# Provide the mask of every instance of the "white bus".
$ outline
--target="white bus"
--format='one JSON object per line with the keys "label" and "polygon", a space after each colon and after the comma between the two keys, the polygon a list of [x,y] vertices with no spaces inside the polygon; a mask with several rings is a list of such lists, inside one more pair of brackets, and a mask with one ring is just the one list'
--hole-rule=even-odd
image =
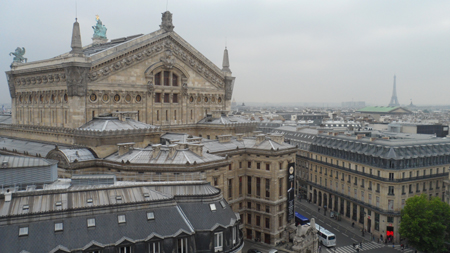
{"label": "white bus", "polygon": [[[315,226],[318,233],[319,240],[323,245],[327,247],[331,247],[336,246],[336,236],[332,233],[319,225],[316,222]],[[310,225],[310,223],[307,224]]]}

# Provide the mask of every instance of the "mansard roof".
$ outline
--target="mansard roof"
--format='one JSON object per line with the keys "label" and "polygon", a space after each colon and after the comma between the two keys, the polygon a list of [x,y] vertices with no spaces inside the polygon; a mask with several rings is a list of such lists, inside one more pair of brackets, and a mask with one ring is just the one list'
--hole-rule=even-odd
{"label": "mansard roof", "polygon": [[319,134],[316,139],[313,145],[335,149],[345,151],[388,159],[395,159],[397,160],[424,157],[430,157],[435,156],[450,155],[450,139],[444,138],[437,138],[429,135],[413,134],[407,134],[391,133],[372,131],[372,137],[370,137],[340,134],[336,135]]}
{"label": "mansard roof", "polygon": [[[7,239],[0,241],[0,247],[7,252],[18,252],[25,250],[36,252],[45,252],[62,250],[67,251],[95,249],[102,248],[108,245],[119,245],[126,241],[144,241],[155,236],[159,238],[176,237],[182,234],[193,234],[197,231],[213,230],[218,226],[227,227],[231,225],[235,225],[236,215],[220,194],[220,190],[205,182],[162,182],[154,183],[118,182],[111,186],[93,186],[88,190],[82,190],[78,187],[61,188],[53,185],[53,189],[27,191],[14,193],[10,202],[0,199],[0,219],[3,224],[9,224],[0,228],[0,236]],[[25,224],[28,228],[29,233],[25,241],[17,235],[20,226]],[[63,222],[64,232],[55,234],[54,230],[55,222]],[[86,219],[95,217],[95,229],[87,229]],[[118,225],[117,218],[118,214],[125,215],[126,222]],[[153,219],[148,220],[147,212],[153,212]],[[27,222],[17,221],[19,217],[26,217]],[[213,211],[209,207],[213,203],[217,209]],[[23,211],[23,205],[28,205],[28,211]],[[87,198],[92,198],[94,203],[88,203]],[[49,206],[55,216],[49,215]],[[123,198],[119,201],[115,200],[118,195]],[[57,201],[61,203],[61,207],[56,206]],[[145,193],[150,193],[149,197],[145,198]],[[188,198],[178,197],[179,196],[188,196]],[[66,179],[61,181],[71,181]]]}

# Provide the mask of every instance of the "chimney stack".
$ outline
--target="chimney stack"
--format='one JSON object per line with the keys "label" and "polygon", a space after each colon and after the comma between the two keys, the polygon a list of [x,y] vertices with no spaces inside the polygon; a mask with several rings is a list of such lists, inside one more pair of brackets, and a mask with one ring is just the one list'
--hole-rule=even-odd
{"label": "chimney stack", "polygon": [[121,156],[127,153],[133,148],[135,143],[133,142],[129,143],[119,143],[117,144],[118,148],[119,156]]}
{"label": "chimney stack", "polygon": [[202,157],[203,155],[203,146],[205,145],[201,144],[188,143],[188,146],[189,150]]}
{"label": "chimney stack", "polygon": [[152,146],[152,150],[153,150],[151,159],[154,159],[159,155],[161,148],[162,145],[160,144],[153,144]]}

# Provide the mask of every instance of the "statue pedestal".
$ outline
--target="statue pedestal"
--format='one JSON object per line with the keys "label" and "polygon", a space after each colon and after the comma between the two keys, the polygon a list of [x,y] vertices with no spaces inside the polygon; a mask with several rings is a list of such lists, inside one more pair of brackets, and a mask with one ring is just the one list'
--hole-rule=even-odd
{"label": "statue pedestal", "polygon": [[108,39],[106,38],[92,38],[93,44],[94,45],[103,44],[108,42]]}

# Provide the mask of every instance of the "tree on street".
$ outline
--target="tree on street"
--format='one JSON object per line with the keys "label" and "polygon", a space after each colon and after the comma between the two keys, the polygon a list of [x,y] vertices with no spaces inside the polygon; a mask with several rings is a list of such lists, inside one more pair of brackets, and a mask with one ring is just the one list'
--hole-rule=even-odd
{"label": "tree on street", "polygon": [[447,252],[443,242],[450,242],[450,206],[446,203],[441,201],[439,197],[435,197],[430,200],[425,194],[412,197],[406,200],[406,204],[401,212],[400,235],[408,240],[408,244],[414,247],[418,250],[428,252]]}

